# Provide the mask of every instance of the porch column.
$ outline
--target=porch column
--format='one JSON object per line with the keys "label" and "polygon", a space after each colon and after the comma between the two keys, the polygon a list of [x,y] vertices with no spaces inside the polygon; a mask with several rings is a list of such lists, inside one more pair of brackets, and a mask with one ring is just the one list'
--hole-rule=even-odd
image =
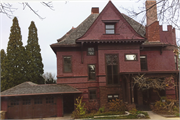
{"label": "porch column", "polygon": [[131,93],[132,103],[134,103],[134,94],[133,81],[134,81],[131,76]]}
{"label": "porch column", "polygon": [[[127,87],[127,92],[128,104],[131,104],[131,90],[130,83],[130,79],[126,79],[127,84],[125,85],[127,85],[126,89]],[[128,76],[128,78],[129,78],[129,77]]]}

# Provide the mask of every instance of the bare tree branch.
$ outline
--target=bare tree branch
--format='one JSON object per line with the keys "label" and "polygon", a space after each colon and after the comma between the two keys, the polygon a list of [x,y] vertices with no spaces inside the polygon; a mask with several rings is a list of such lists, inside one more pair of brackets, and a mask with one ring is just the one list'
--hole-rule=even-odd
{"label": "bare tree branch", "polygon": [[[12,19],[14,16],[15,15],[13,15],[16,10],[18,10],[18,8],[15,8],[11,5],[13,4],[6,3],[2,3],[1,1],[0,6],[0,13],[4,14],[8,17]],[[31,11],[41,19],[45,19],[45,18],[39,15],[38,12],[39,11],[37,11],[33,8],[32,7],[28,2],[23,2],[19,4],[22,4],[23,8],[24,11],[27,7],[31,10]],[[52,2],[42,2],[40,3],[46,7],[51,8],[49,9],[54,10]]]}
{"label": "bare tree branch", "polygon": [[176,84],[173,80],[173,76],[169,77],[170,78],[162,77],[145,77],[145,74],[141,75],[138,75],[134,77],[133,76],[134,82],[134,86],[137,85],[138,85],[138,88],[142,90],[150,89],[151,88],[161,90],[165,90],[167,86],[169,89],[170,87],[170,89],[175,87],[176,85]]}
{"label": "bare tree branch", "polygon": [[[135,9],[131,10],[133,9],[130,10],[130,8],[126,9],[127,8],[121,7],[121,8],[127,11],[129,16],[133,18],[134,18],[140,15],[141,14],[143,14],[143,16],[146,16],[146,12],[150,10],[155,6],[157,6],[157,13],[159,20],[161,23],[165,23],[173,25],[177,30],[180,30],[180,4],[179,0],[157,0],[156,4],[152,5],[150,8],[146,9],[145,4],[145,0],[137,0],[137,3],[142,3],[140,4],[144,3],[144,7],[139,8],[139,10],[133,10]],[[141,23],[145,25],[145,19],[140,21],[143,22]]]}

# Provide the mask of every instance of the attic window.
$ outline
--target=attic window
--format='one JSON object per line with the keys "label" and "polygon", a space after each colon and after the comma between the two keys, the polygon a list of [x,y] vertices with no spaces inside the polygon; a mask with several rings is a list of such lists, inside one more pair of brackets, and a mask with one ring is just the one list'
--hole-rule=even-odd
{"label": "attic window", "polygon": [[105,24],[106,34],[115,34],[115,24],[111,23],[109,24]]}

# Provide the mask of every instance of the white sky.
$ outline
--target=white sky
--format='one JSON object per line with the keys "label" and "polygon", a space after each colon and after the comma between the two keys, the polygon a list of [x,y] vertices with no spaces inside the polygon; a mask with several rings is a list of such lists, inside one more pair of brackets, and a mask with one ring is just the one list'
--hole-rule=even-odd
{"label": "white sky", "polygon": [[[43,61],[44,67],[44,73],[46,72],[50,72],[56,75],[57,75],[57,69],[56,56],[52,49],[51,50],[50,45],[57,42],[57,39],[61,38],[61,37],[73,27],[76,27],[88,17],[91,13],[91,8],[94,7],[99,7],[99,11],[101,12],[106,5],[109,1],[110,0],[101,0],[97,1],[93,0],[89,1],[81,0],[77,1],[73,0],[67,1],[62,1],[58,0],[60,1],[53,1],[54,11],[44,6],[38,1],[28,2],[31,6],[31,7],[37,11],[38,11],[38,14],[46,18],[42,20],[38,17],[30,10],[26,7],[24,11],[23,9],[23,5],[18,2],[7,2],[11,4],[12,4],[14,8],[18,8],[14,13],[14,14],[18,19],[22,37],[23,45],[24,47],[27,43],[28,33],[28,28],[30,25],[31,21],[34,21],[36,26],[38,30],[38,34],[39,44],[41,49],[41,53]],[[12,25],[12,19],[8,18],[5,14],[0,14],[0,49],[5,49],[6,52],[6,50],[9,39],[10,31],[10,29]],[[135,3],[135,0],[112,0],[113,4],[118,8],[120,12],[127,14],[126,11],[121,8],[122,7],[130,9],[133,8],[137,8],[137,6],[141,6],[139,4]],[[176,32],[176,34],[180,34],[178,33]],[[5,2],[5,0],[2,1]],[[139,21],[138,18],[137,21]]]}

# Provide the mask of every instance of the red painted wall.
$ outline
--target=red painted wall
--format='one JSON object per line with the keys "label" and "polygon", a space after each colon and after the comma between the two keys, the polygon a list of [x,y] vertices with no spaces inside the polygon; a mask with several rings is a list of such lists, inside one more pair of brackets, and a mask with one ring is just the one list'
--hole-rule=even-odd
{"label": "red painted wall", "polygon": [[167,51],[162,51],[162,54],[160,54],[160,51],[141,51],[140,54],[142,55],[146,55],[147,57],[148,72],[149,71],[173,71],[175,70],[175,66],[174,55],[173,51],[169,51],[165,50]]}
{"label": "red painted wall", "polygon": [[7,100],[5,100],[1,98],[1,111],[7,111]]}
{"label": "red painted wall", "polygon": [[57,99],[57,117],[62,117],[63,115],[63,103],[62,96],[58,96]]}
{"label": "red painted wall", "polygon": [[[129,24],[121,14],[114,6],[112,3],[108,3],[108,4],[101,13],[87,32],[82,38],[78,39],[79,40],[109,40],[130,39],[144,39],[144,38],[137,34],[132,28]],[[106,21],[110,21],[112,20],[116,20],[117,22],[115,26],[115,35],[107,35],[105,32],[105,23]]]}
{"label": "red painted wall", "polygon": [[175,35],[176,37],[175,28],[171,28],[173,27],[170,25],[167,26],[167,31],[163,31],[162,26],[159,26],[160,31],[160,35],[161,41],[162,42],[167,44],[176,45],[176,39]]}

